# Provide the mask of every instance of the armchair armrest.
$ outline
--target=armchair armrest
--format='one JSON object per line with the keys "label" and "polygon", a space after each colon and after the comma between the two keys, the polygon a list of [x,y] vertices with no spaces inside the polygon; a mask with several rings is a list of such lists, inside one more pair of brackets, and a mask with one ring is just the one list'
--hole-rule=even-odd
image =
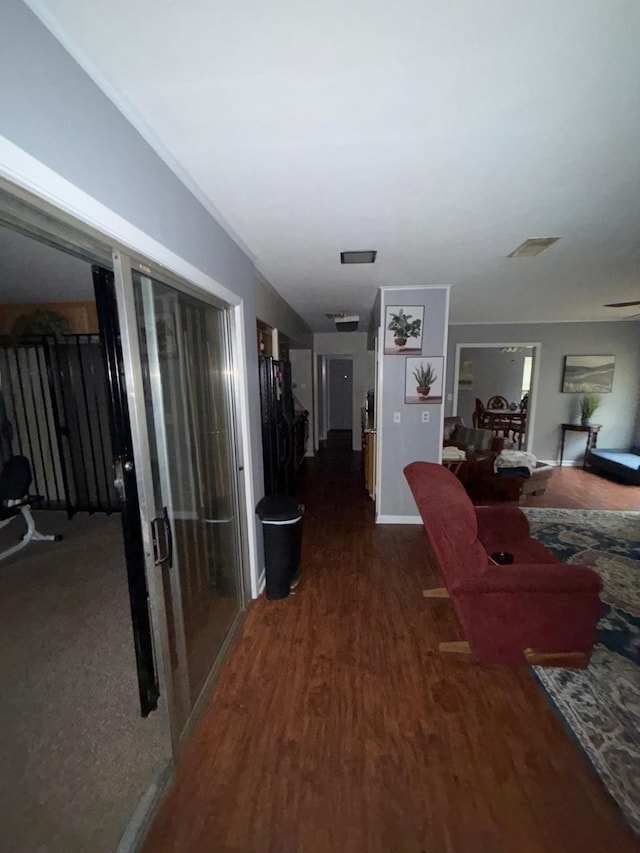
{"label": "armchair armrest", "polygon": [[450,590],[452,596],[497,593],[552,593],[575,592],[582,593],[591,591],[597,594],[602,588],[602,581],[597,573],[585,566],[553,563],[554,564],[513,564],[509,566],[492,566],[479,572],[477,576],[463,579],[452,584]]}
{"label": "armchair armrest", "polygon": [[554,564],[515,564],[511,566],[495,566],[479,572],[477,577],[468,578],[449,587],[450,597],[472,652],[479,661],[489,663],[524,664],[530,662],[530,654],[541,660],[548,655],[555,661],[565,660],[567,654],[582,653],[581,659],[586,663],[594,642],[596,625],[603,608],[598,595],[601,585],[600,577],[585,566]]}

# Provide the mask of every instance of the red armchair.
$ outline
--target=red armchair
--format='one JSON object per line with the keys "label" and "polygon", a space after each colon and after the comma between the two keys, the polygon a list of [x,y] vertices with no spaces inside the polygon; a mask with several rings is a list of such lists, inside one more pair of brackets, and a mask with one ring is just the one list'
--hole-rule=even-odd
{"label": "red armchair", "polygon": [[[463,643],[441,644],[442,650],[467,652],[482,663],[535,664],[558,666],[587,666],[593,645],[597,620],[602,612],[599,595],[602,585],[599,575],[584,566],[563,564],[540,543],[530,537],[526,516],[516,507],[474,507],[460,482],[440,464],[415,462],[405,467],[404,472],[416,502],[435,557],[443,577],[446,590],[425,591],[425,596],[450,598],[466,639]],[[495,551],[509,551],[515,559],[511,565],[496,565],[488,555]]]}

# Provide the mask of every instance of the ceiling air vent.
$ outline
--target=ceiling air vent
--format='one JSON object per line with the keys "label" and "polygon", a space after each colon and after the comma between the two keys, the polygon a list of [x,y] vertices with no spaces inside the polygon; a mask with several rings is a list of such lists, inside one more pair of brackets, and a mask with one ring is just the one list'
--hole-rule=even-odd
{"label": "ceiling air vent", "polygon": [[341,263],[344,264],[351,264],[374,263],[377,255],[377,250],[363,250],[361,251],[346,251],[340,253]]}
{"label": "ceiling air vent", "polygon": [[334,320],[336,327],[336,331],[357,331],[359,319],[359,315],[350,315],[345,312],[340,312],[336,313],[330,313],[326,315],[329,319]]}
{"label": "ceiling air vent", "polygon": [[512,252],[507,257],[511,258],[530,257],[537,255],[559,240],[561,237],[543,237],[539,238],[530,238],[526,240]]}

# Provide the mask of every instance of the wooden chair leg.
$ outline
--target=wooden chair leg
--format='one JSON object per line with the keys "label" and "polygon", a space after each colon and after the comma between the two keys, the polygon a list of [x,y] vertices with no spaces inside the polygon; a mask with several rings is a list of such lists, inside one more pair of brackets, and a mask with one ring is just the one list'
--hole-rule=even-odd
{"label": "wooden chair leg", "polygon": [[440,588],[424,589],[422,593],[425,598],[447,599],[450,597],[447,589],[443,587]]}
{"label": "wooden chair leg", "polygon": [[471,650],[468,641],[452,641],[439,643],[438,647],[440,652],[445,653],[463,655],[471,655]]}
{"label": "wooden chair leg", "polygon": [[532,648],[526,648],[523,653],[526,660],[530,665],[569,668],[584,668],[588,665],[590,658],[590,654],[585,652],[539,652]]}

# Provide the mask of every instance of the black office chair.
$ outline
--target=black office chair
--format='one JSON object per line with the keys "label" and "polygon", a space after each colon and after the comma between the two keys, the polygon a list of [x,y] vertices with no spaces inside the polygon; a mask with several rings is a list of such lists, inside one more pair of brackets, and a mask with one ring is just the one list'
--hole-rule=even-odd
{"label": "black office chair", "polygon": [[29,461],[25,456],[9,456],[0,473],[0,529],[10,524],[13,519],[22,515],[27,527],[26,531],[19,542],[0,553],[0,561],[16,554],[32,541],[58,541],[62,540],[62,535],[46,535],[37,531],[30,507],[31,498],[28,493],[32,480],[31,467]]}

